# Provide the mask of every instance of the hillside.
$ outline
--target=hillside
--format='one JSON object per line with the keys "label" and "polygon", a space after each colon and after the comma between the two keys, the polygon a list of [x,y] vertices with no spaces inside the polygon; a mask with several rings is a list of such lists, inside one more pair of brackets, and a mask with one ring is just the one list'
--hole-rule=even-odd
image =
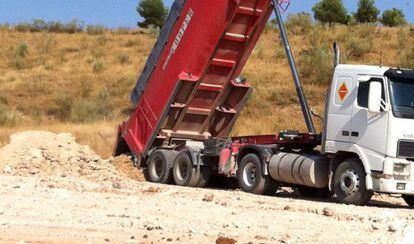
{"label": "hillside", "polygon": [[[83,33],[67,34],[63,33],[21,32],[7,28],[0,28],[0,127],[0,144],[5,144],[8,140],[9,135],[17,131],[32,129],[72,132],[81,143],[89,145],[99,154],[106,157],[111,154],[116,125],[130,114],[131,108],[129,94],[157,37],[156,31],[124,30],[107,31],[94,35]],[[333,59],[331,45],[334,40],[338,41],[343,51],[342,62],[354,63],[379,64],[394,66],[414,67],[414,27],[389,28],[364,25],[348,26],[293,25],[288,23],[289,33],[294,54],[297,60],[309,103],[319,115],[323,112],[325,92],[328,86],[332,69]],[[232,134],[273,133],[285,128],[300,129],[304,128],[290,73],[277,32],[274,28],[268,27],[259,42],[243,73],[255,89]]]}

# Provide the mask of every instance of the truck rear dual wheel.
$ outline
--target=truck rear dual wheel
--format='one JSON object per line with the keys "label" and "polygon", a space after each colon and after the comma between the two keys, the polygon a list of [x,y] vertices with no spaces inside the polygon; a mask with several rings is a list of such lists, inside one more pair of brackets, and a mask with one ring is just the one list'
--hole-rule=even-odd
{"label": "truck rear dual wheel", "polygon": [[339,165],[335,171],[333,179],[333,188],[338,200],[339,201],[346,204],[363,205],[365,204],[372,198],[373,192],[366,189],[366,173],[362,165],[360,160],[356,158],[347,159]]}
{"label": "truck rear dual wheel", "polygon": [[184,151],[179,153],[175,160],[173,168],[173,177],[175,184],[179,186],[194,187],[200,187],[202,188],[207,186],[209,182],[210,178],[210,169],[205,166],[200,166],[199,168],[193,164],[192,160],[188,151]]}
{"label": "truck rear dual wheel", "polygon": [[274,195],[279,188],[279,184],[268,176],[263,174],[263,166],[262,162],[259,157],[255,154],[247,154],[241,161],[237,173],[237,178],[239,183],[239,187],[244,191],[250,193],[261,195]]}
{"label": "truck rear dual wheel", "polygon": [[173,165],[178,153],[176,151],[168,150],[160,150],[156,150],[156,151],[152,153],[147,164],[147,167],[144,172],[145,177],[147,181],[155,183],[168,184],[172,183],[173,181],[172,169]]}

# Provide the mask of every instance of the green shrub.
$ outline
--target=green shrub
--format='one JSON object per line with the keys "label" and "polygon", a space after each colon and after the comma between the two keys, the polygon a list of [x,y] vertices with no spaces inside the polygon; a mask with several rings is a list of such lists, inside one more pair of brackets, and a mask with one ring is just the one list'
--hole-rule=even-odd
{"label": "green shrub", "polygon": [[10,24],[6,23],[2,23],[4,24],[0,24],[0,30],[2,31],[6,31],[10,30]]}
{"label": "green shrub", "polygon": [[132,47],[139,45],[139,41],[134,39],[135,40],[128,40],[125,44],[124,46],[129,48]]}
{"label": "green shrub", "polygon": [[10,67],[18,70],[26,69],[27,68],[27,64],[26,60],[20,57],[15,57],[11,60],[10,65]]}
{"label": "green shrub", "polygon": [[13,126],[17,124],[18,118],[17,114],[8,107],[2,104],[0,104],[0,126]]}
{"label": "green shrub", "polygon": [[44,65],[44,68],[47,70],[53,70],[54,68],[53,62],[52,64],[49,60],[48,63],[47,61]]}
{"label": "green shrub", "polygon": [[366,39],[371,39],[380,35],[381,35],[380,31],[380,27],[379,29],[376,24],[360,24],[360,25],[353,27],[351,28],[353,29],[348,29],[352,32],[350,32],[351,34],[354,30],[358,35],[358,37]]}
{"label": "green shrub", "polygon": [[92,35],[100,35],[104,34],[104,33],[106,29],[103,25],[87,25],[86,30],[87,34]]}
{"label": "green shrub", "polygon": [[265,100],[271,101],[277,105],[282,106],[288,106],[296,103],[297,105],[298,101],[298,100],[296,92],[294,88],[292,87],[290,88],[284,88],[273,90],[270,93],[270,95],[268,99]]}
{"label": "green shrub", "polygon": [[398,31],[397,35],[398,41],[398,45],[397,50],[398,48],[399,62],[399,66],[405,68],[414,68],[414,46],[412,45],[406,45],[409,41],[410,29],[406,28],[399,28]]}
{"label": "green shrub", "polygon": [[31,24],[26,22],[24,22],[17,24],[15,27],[16,31],[23,32],[29,32],[31,29]]}
{"label": "green shrub", "polygon": [[62,25],[62,30],[59,31],[62,33],[67,33],[71,34],[81,32],[83,31],[83,27],[82,23],[77,20],[72,20],[71,22]]}
{"label": "green shrub", "polygon": [[111,103],[112,99],[110,98],[110,94],[108,90],[107,89],[103,89],[103,90],[99,92],[97,97],[96,100],[97,105],[98,109],[98,113],[101,117],[106,118],[111,117],[113,114],[113,110],[114,108],[112,104]]}
{"label": "green shrub", "polygon": [[6,95],[2,94],[0,94],[0,105],[3,104],[3,105],[7,105],[8,103],[8,99]]}
{"label": "green shrub", "polygon": [[88,122],[92,122],[98,120],[99,115],[98,113],[97,104],[87,100],[83,99],[76,101],[75,103],[71,110],[71,121],[75,122],[79,122],[83,123]]}
{"label": "green shrub", "polygon": [[300,74],[304,77],[306,81],[311,82],[317,84],[325,85],[329,83],[332,77],[333,69],[333,55],[329,48],[327,44],[324,45],[320,44],[319,45],[313,46],[308,50],[302,53],[300,57],[299,68]]}
{"label": "green shrub", "polygon": [[105,68],[104,60],[101,58],[97,58],[99,59],[95,59],[92,64],[93,70],[93,72],[98,73],[102,72]]}
{"label": "green shrub", "polygon": [[63,24],[60,22],[57,21],[53,21],[48,23],[48,29],[46,29],[50,32],[56,33],[60,33],[63,32]]}
{"label": "green shrub", "polygon": [[112,33],[122,35],[130,34],[131,33],[131,29],[130,29],[126,27],[120,27],[118,28],[117,28],[113,30],[112,29]]}
{"label": "green shrub", "polygon": [[103,34],[101,36],[100,34],[97,38],[96,36],[96,41],[98,45],[103,46],[105,46],[106,45],[108,41],[107,37]]}
{"label": "green shrub", "polygon": [[82,98],[89,98],[93,90],[92,86],[90,81],[88,81],[82,80],[80,88],[80,90]]}
{"label": "green shrub", "polygon": [[28,45],[24,42],[20,43],[16,48],[15,51],[15,55],[16,57],[25,58],[28,54]]}
{"label": "green shrub", "polygon": [[274,52],[274,58],[277,59],[282,59],[286,58],[286,52],[284,48],[280,47],[278,49],[277,47],[275,51]]}
{"label": "green shrub", "polygon": [[88,123],[103,119],[110,118],[113,114],[113,107],[110,103],[111,99],[109,99],[109,94],[107,90],[102,90],[95,99],[81,99],[75,103],[71,110],[71,121],[74,122]]}
{"label": "green shrub", "polygon": [[47,54],[51,52],[56,43],[52,35],[45,33],[38,39],[37,49],[39,53],[43,54]]}
{"label": "green shrub", "polygon": [[47,30],[47,24],[44,20],[40,19],[34,19],[30,27],[30,31],[32,32],[36,32],[45,31]]}
{"label": "green shrub", "polygon": [[265,55],[264,53],[264,49],[262,45],[258,44],[257,44],[253,51],[253,57],[254,57],[258,59],[264,59]]}
{"label": "green shrub", "polygon": [[80,48],[76,47],[65,47],[60,50],[66,53],[73,53],[80,52],[81,50]]}
{"label": "green shrub", "polygon": [[400,67],[414,69],[414,46],[411,46],[406,49],[400,52],[399,57],[400,55]]}
{"label": "green shrub", "polygon": [[23,22],[16,25],[15,28],[17,31],[24,32],[40,32],[65,33],[73,33],[82,32],[83,30],[83,24],[80,22],[76,20],[72,20],[71,22],[67,23],[63,23],[58,21],[54,21],[46,22],[44,20],[40,19],[35,19],[31,22]]}
{"label": "green shrub", "polygon": [[290,14],[285,24],[286,27],[288,31],[292,32],[294,34],[308,34],[314,24],[312,17],[309,13],[303,12],[302,13],[294,14]]}
{"label": "green shrub", "polygon": [[130,58],[128,54],[127,53],[123,53],[118,55],[118,59],[119,63],[123,64],[127,64],[130,63]]}
{"label": "green shrub", "polygon": [[347,47],[348,45],[347,52],[347,56],[349,57],[360,58],[371,51],[372,47],[372,43],[369,39],[355,38],[349,38],[348,40]]}
{"label": "green shrub", "polygon": [[160,33],[160,28],[152,25],[150,25],[148,29],[148,32],[150,36],[154,37],[158,37]]}
{"label": "green shrub", "polygon": [[127,99],[128,99],[126,94],[130,95],[129,94],[133,86],[136,82],[136,80],[135,76],[131,76],[127,77],[122,77],[118,79],[114,82],[111,85],[109,89],[110,95],[114,97],[124,97]]}
{"label": "green shrub", "polygon": [[28,45],[24,42],[22,42],[15,48],[13,57],[12,58],[10,62],[10,67],[15,68],[13,69],[21,70],[27,68],[28,68],[28,64],[26,60],[26,58],[28,55]]}
{"label": "green shrub", "polygon": [[54,101],[56,108],[52,109],[50,112],[56,117],[62,121],[67,121],[71,119],[71,114],[72,108],[74,105],[74,100],[75,100],[73,96],[64,91],[59,91],[59,92],[55,94]]}

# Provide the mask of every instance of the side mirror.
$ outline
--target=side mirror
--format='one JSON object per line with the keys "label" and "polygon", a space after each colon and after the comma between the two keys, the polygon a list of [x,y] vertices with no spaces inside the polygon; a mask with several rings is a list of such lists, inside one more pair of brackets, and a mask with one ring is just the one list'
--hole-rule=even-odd
{"label": "side mirror", "polygon": [[368,107],[368,111],[372,113],[380,113],[381,109],[381,104],[382,88],[382,84],[379,82],[371,82],[369,88],[369,94]]}

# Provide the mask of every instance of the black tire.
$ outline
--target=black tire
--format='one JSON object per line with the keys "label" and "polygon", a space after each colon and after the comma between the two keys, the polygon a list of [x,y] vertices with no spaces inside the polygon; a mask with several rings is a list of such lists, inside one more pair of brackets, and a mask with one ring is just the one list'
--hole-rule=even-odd
{"label": "black tire", "polygon": [[147,181],[155,183],[168,184],[173,183],[172,170],[173,164],[177,155],[177,151],[165,150],[157,150],[152,153],[148,161],[146,169],[144,170],[144,174]]}
{"label": "black tire", "polygon": [[244,191],[254,194],[263,195],[274,195],[279,187],[277,183],[268,176],[263,175],[263,171],[262,168],[263,164],[259,158],[256,154],[247,154],[241,161],[238,168],[237,173],[237,178],[239,183],[239,187]]}
{"label": "black tire", "polygon": [[301,196],[308,198],[324,198],[328,199],[332,197],[333,193],[333,192],[330,191],[329,188],[316,188],[305,186],[298,186],[297,188]]}
{"label": "black tire", "polygon": [[179,153],[174,162],[172,173],[175,184],[179,186],[195,187],[198,185],[200,178],[200,173],[197,169],[193,164],[192,160],[188,151],[183,151]]}
{"label": "black tire", "polygon": [[402,197],[407,204],[408,206],[413,207],[414,205],[414,196],[410,195],[402,195]]}
{"label": "black tire", "polygon": [[366,180],[366,173],[364,169],[360,160],[355,158],[347,159],[338,166],[335,171],[333,179],[333,188],[339,202],[347,204],[360,205],[364,205],[372,198],[373,192],[366,189],[365,178]]}
{"label": "black tire", "polygon": [[200,169],[199,180],[197,184],[197,187],[204,188],[209,184],[211,175],[211,171],[208,167],[204,166],[203,165]]}

